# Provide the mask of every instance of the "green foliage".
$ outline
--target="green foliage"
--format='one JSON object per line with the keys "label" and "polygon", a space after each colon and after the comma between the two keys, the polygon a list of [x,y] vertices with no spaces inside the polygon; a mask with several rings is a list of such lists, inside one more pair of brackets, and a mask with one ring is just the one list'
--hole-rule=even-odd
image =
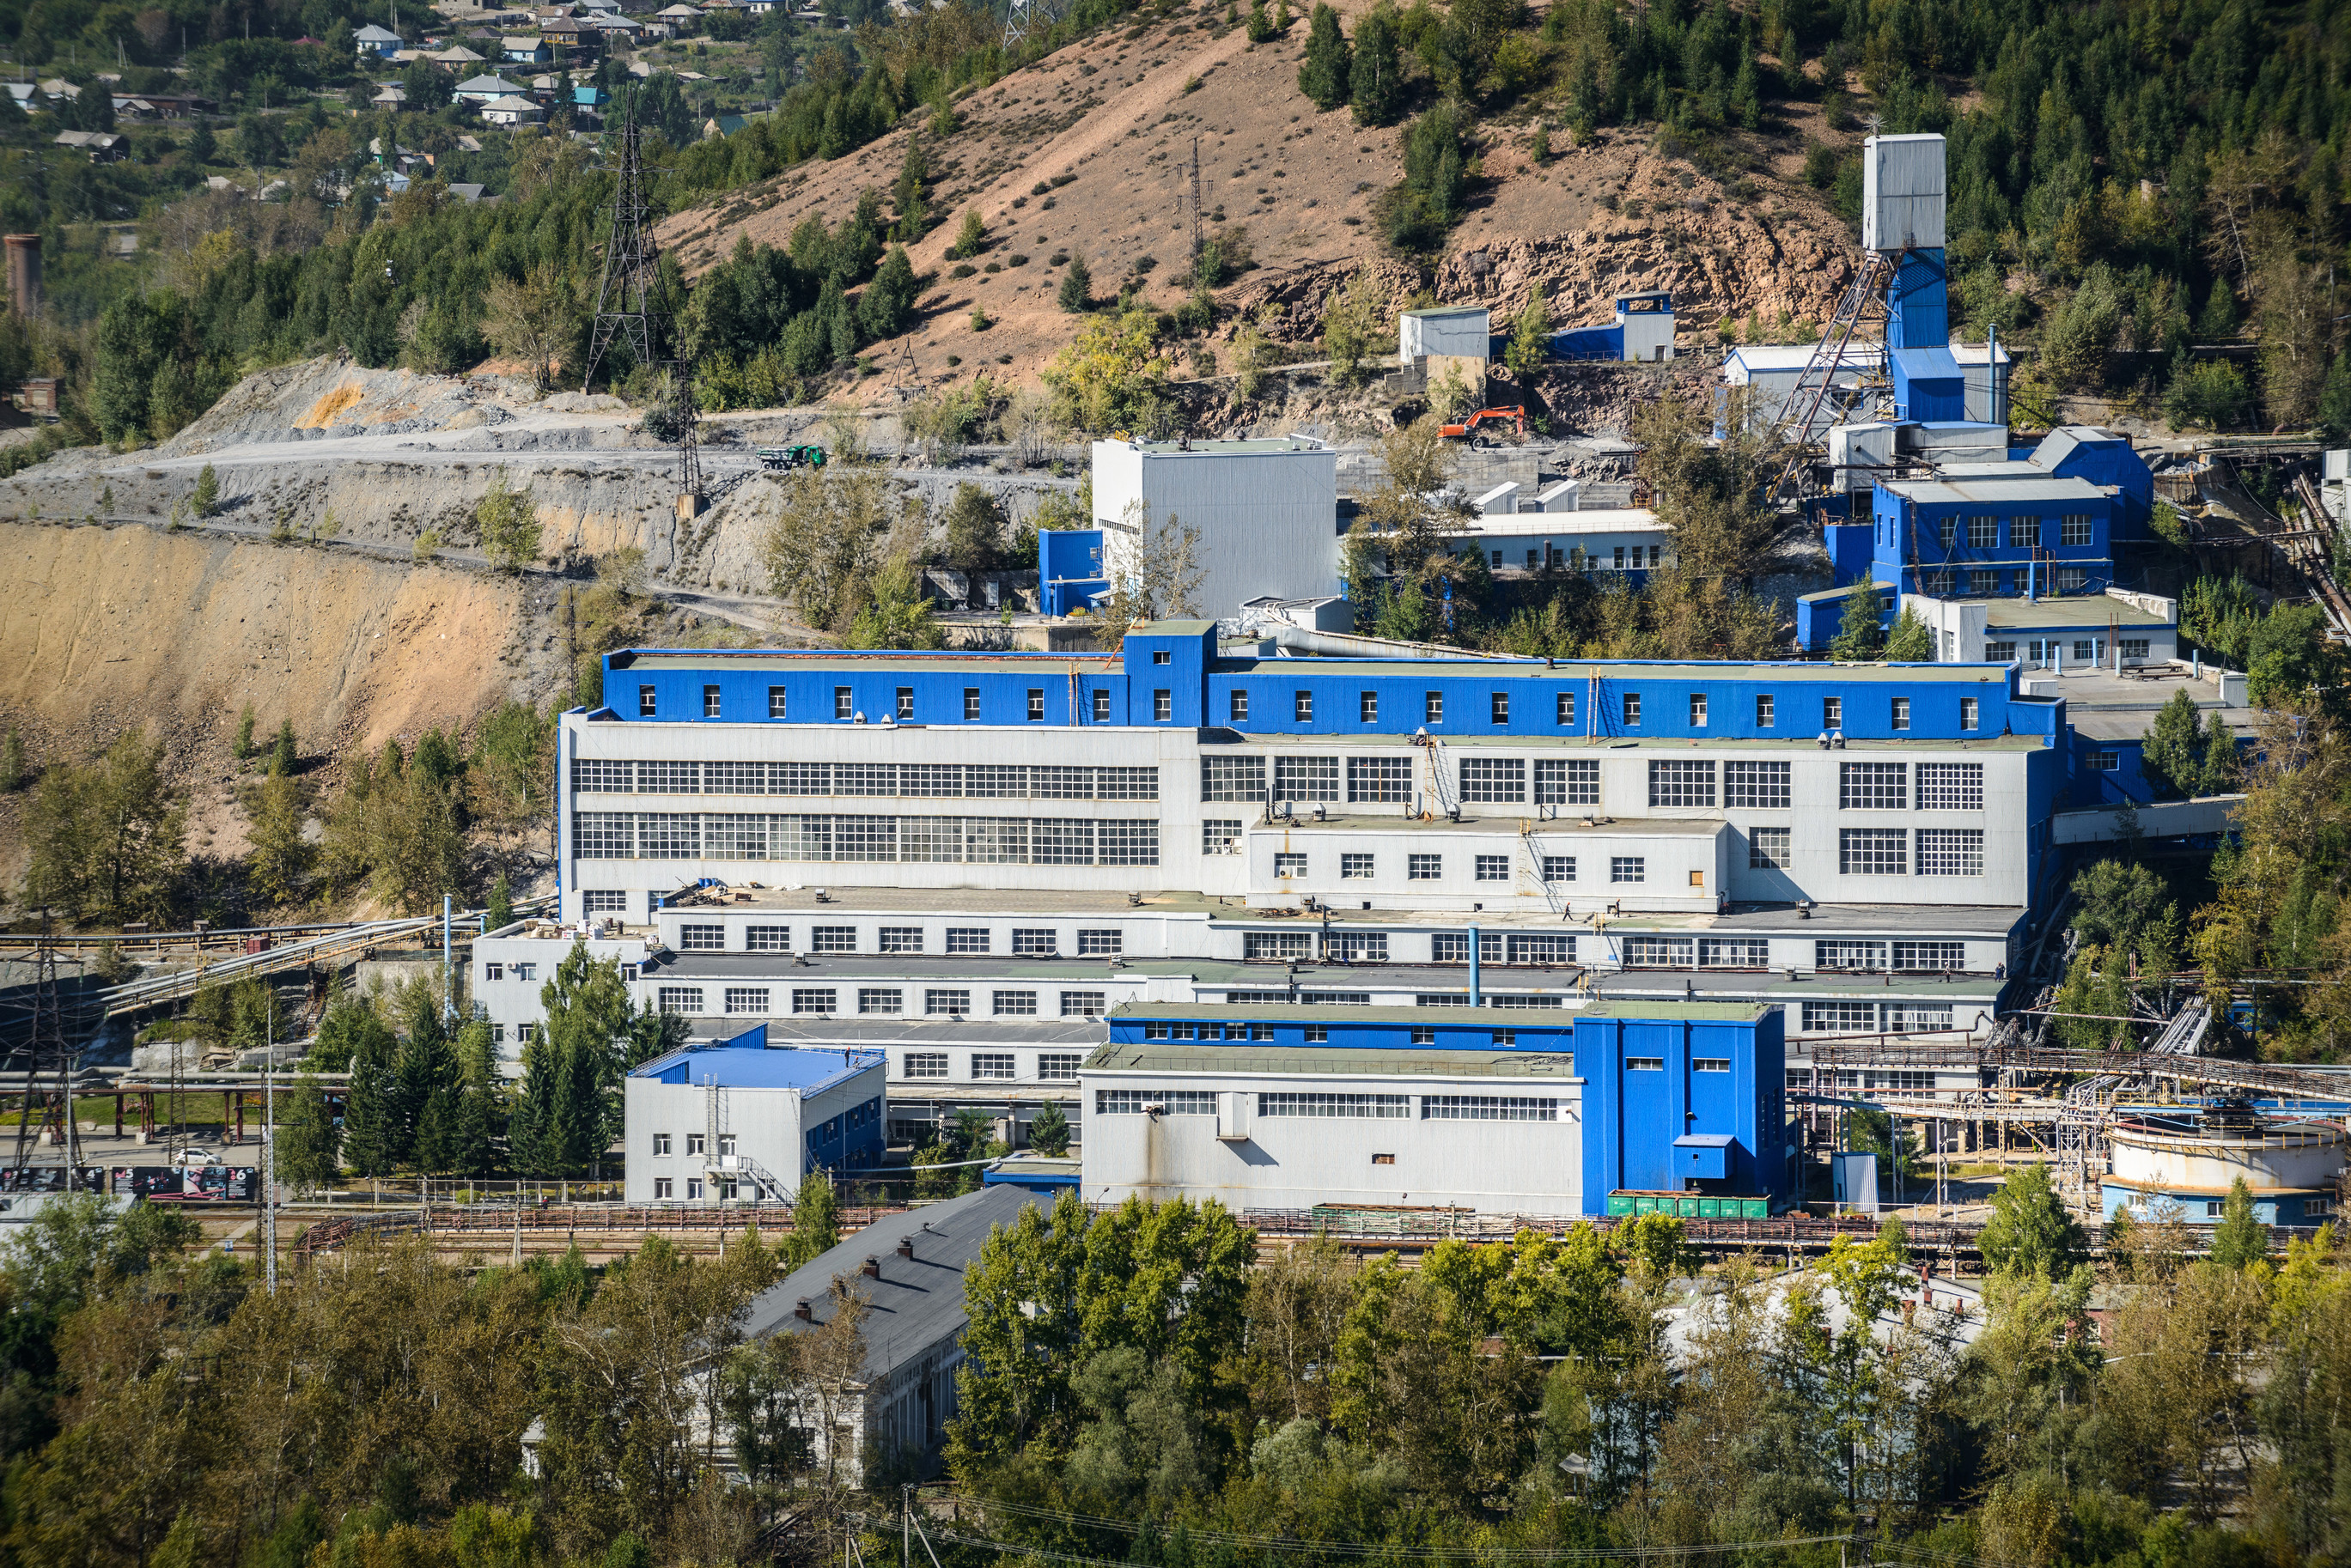
{"label": "green foliage", "polygon": [[184,862],[185,809],[164,778],[162,741],[149,742],[141,730],[125,731],[99,760],[84,765],[55,764],[45,770],[22,820],[29,857],[24,894],[28,904],[46,904],[65,919],[145,920],[163,929],[172,914]]}
{"label": "green foliage", "polygon": [[872,578],[870,597],[853,618],[844,644],[850,648],[912,649],[936,649],[946,647],[945,632],[937,622],[923,583],[920,568],[910,559],[900,556],[884,563]]}
{"label": "green foliage", "polygon": [[1405,180],[1382,197],[1383,222],[1389,242],[1406,251],[1432,251],[1462,214],[1466,185],[1468,113],[1450,100],[1441,100],[1416,119],[1403,135]]}
{"label": "green foliage", "polygon": [[2242,371],[2233,363],[2220,358],[2189,362],[2174,378],[2163,397],[2164,418],[2177,428],[2224,431],[2242,428],[2252,421],[2254,405],[2251,388]]}
{"label": "green foliage", "polygon": [[1874,660],[1883,656],[1884,634],[1879,624],[1882,612],[1882,588],[1871,582],[1855,585],[1846,594],[1839,629],[1832,640],[1829,652],[1834,659],[1854,661]]}
{"label": "green foliage", "polygon": [[1552,325],[1546,297],[1539,288],[1514,321],[1511,336],[1505,351],[1504,361],[1512,374],[1522,379],[1536,373],[1549,359]]}
{"label": "green foliage", "polygon": [[495,472],[488,489],[475,507],[475,515],[485,556],[501,570],[512,575],[535,560],[539,551],[540,525],[528,485],[517,491],[510,487],[503,464]]}
{"label": "green foliage", "polygon": [[2220,1220],[2212,1232],[2210,1257],[2215,1266],[2241,1271],[2268,1258],[2271,1241],[2269,1226],[2259,1220],[2246,1179],[2241,1174],[2235,1177],[2223,1204]]}
{"label": "green foliage", "polygon": [[1057,303],[1065,313],[1081,314],[1090,309],[1092,303],[1091,275],[1082,251],[1071,256],[1058,289]]}
{"label": "green foliage", "polygon": [[1297,76],[1299,89],[1321,112],[1336,109],[1349,102],[1352,50],[1343,32],[1337,14],[1319,0],[1311,16],[1309,35],[1303,61]]}
{"label": "green foliage", "polygon": [[1991,1199],[1991,1214],[1978,1240],[1987,1263],[1998,1272],[2060,1281],[2087,1261],[2087,1239],[2055,1191],[2048,1167],[2037,1162],[2012,1172]]}
{"label": "green foliage", "polygon": [[200,518],[207,518],[213,515],[217,506],[219,489],[217,474],[213,465],[207,462],[199,472],[191,504],[194,515]]}
{"label": "green foliage", "polygon": [[2238,774],[2236,741],[2218,711],[2210,715],[2209,726],[2192,694],[2184,690],[2173,694],[2158,714],[2143,738],[2139,768],[2158,799],[2190,797],[2221,793],[2232,785]]}
{"label": "green foliage", "polygon": [[1937,652],[1933,632],[1917,614],[1913,607],[1905,603],[1887,634],[1880,658],[1888,662],[1933,662]]}
{"label": "green foliage", "polygon": [[601,1159],[622,1126],[619,1086],[625,1071],[682,1042],[684,1019],[651,1012],[632,1012],[617,959],[594,960],[578,941],[540,991],[546,1023],[523,1049],[523,1075],[511,1109],[507,1137],[513,1164],[519,1170],[549,1176],[582,1175]]}
{"label": "green foliage", "polygon": [[1029,1130],[1030,1146],[1040,1155],[1057,1158],[1066,1157],[1069,1148],[1071,1131],[1067,1116],[1058,1101],[1048,1101],[1040,1106],[1032,1118]]}
{"label": "green foliage", "polygon": [[987,231],[977,208],[966,208],[956,238],[947,254],[951,260],[967,260],[979,255],[985,248]]}
{"label": "green foliage", "polygon": [[1392,0],[1381,0],[1359,20],[1349,64],[1349,90],[1353,117],[1358,125],[1376,128],[1393,124],[1400,117],[1405,99],[1401,32]]}
{"label": "green foliage", "polygon": [[256,714],[253,708],[249,702],[243,709],[232,747],[232,754],[239,763],[247,760],[255,753]]}

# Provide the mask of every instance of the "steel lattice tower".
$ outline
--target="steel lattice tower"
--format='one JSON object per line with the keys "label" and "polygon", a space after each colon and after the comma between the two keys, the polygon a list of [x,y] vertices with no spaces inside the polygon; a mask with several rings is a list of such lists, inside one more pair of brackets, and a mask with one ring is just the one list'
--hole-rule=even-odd
{"label": "steel lattice tower", "polygon": [[636,89],[632,87],[622,95],[620,161],[614,192],[612,226],[607,246],[591,341],[583,382],[583,391],[616,337],[625,340],[639,364],[653,366],[662,361],[668,324],[660,308],[657,244],[651,230],[641,152],[641,133],[634,114]]}

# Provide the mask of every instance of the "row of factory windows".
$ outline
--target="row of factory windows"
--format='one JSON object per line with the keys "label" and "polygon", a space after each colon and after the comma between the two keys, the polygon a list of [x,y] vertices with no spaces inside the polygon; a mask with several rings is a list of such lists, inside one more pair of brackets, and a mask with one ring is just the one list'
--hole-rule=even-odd
{"label": "row of factory windows", "polygon": [[[2054,662],[2070,647],[2069,658],[2076,664],[2087,665],[2104,662],[2108,649],[2107,639],[2093,638],[2031,639],[2023,643],[2014,640],[1988,640],[1985,645],[1986,661],[2009,662],[2017,660],[2022,649],[2028,662],[2041,668]],[[2146,662],[2151,656],[2150,639],[2118,639],[2121,659],[2130,662]]]}
{"label": "row of factory windows", "polygon": [[[1344,757],[1343,790],[1340,757],[1274,756],[1270,776],[1265,757],[1213,755],[1202,758],[1202,800],[1208,802],[1294,801],[1360,804],[1404,804],[1414,796],[1414,762],[1410,756]],[[1787,761],[1660,760],[1647,763],[1647,805],[1665,808],[1790,809],[1792,805],[1793,764]],[[1981,810],[1984,797],[1984,763],[1846,762],[1839,763],[1840,809],[1903,810],[1914,807],[1923,810]],[[1458,790],[1463,802],[1602,806],[1600,761],[1573,758],[1536,759],[1478,756],[1458,759]]]}
{"label": "row of factory windows", "polygon": [[[810,1130],[811,1142],[831,1142],[841,1135],[878,1122],[883,1113],[883,1098],[877,1097],[860,1104]],[[683,1156],[687,1158],[710,1158],[709,1135],[705,1132],[683,1134]],[[649,1133],[648,1151],[654,1158],[672,1158],[676,1150],[676,1136],[667,1132]],[[721,1133],[716,1137],[716,1158],[734,1158],[737,1153],[737,1138],[736,1134]]]}
{"label": "row of factory windows", "polygon": [[[854,954],[865,950],[883,955],[925,953],[929,936],[925,927],[883,925],[876,929],[872,949],[860,950],[858,926],[814,925],[809,928],[809,951],[813,954]],[[1016,957],[1053,958],[1061,955],[1061,931],[1056,928],[1014,927],[1009,933],[1009,952]],[[987,927],[949,927],[945,929],[943,951],[950,956],[990,954],[995,933]],[[754,923],[742,926],[744,952],[791,952],[789,925]],[[717,923],[685,923],[678,927],[678,948],[685,951],[726,951],[727,927]],[[1078,957],[1123,955],[1123,929],[1078,929],[1073,948]]]}
{"label": "row of factory windows", "polygon": [[571,764],[574,793],[816,796],[827,795],[961,798],[1157,800],[1159,770],[1155,766],[872,763],[580,759]]}
{"label": "row of factory windows", "polygon": [[[1667,559],[1663,545],[1613,545],[1613,558],[1604,566],[1596,550],[1588,553],[1583,545],[1562,547],[1548,545],[1525,549],[1523,558],[1526,570],[1561,569],[1590,575],[1604,569],[1625,570],[1658,569]],[[1506,567],[1505,551],[1500,548],[1489,549],[1490,566],[1498,571]]]}
{"label": "row of factory windows", "polygon": [[[1984,829],[1839,829],[1839,873],[1844,875],[1903,875],[1981,877],[1984,873]],[[1792,868],[1792,828],[1757,827],[1747,830],[1750,870]],[[1605,858],[1605,881],[1612,886],[1647,885],[1649,866],[1646,856],[1594,857],[1593,881],[1601,880],[1600,860]],[[1578,856],[1534,855],[1539,879],[1548,885],[1569,885],[1582,879]],[[1242,842],[1239,822],[1211,820],[1204,825],[1203,853],[1209,855],[1238,853]],[[1476,883],[1504,883],[1512,880],[1511,857],[1506,854],[1475,854],[1469,857]],[[1446,857],[1433,852],[1409,852],[1405,856],[1406,881],[1442,881]],[[1311,879],[1314,874],[1311,851],[1276,851],[1273,868],[1277,879]],[[1339,852],[1340,880],[1372,879],[1377,877],[1377,856],[1373,852]],[[1703,868],[1687,868],[1687,886],[1697,890],[1707,886]]]}
{"label": "row of factory windows", "polygon": [[574,812],[573,856],[583,860],[613,859],[1005,864],[1084,866],[1158,866],[1158,824],[1153,819],[1033,819],[925,815]]}
{"label": "row of factory windows", "polygon": [[[2048,522],[2043,518],[2019,516],[2006,519],[1997,516],[1946,514],[1936,524],[1939,545],[1947,548],[1991,549],[2008,545],[2020,548],[2044,546]],[[2095,514],[2063,514],[2056,520],[2059,547],[2084,547],[2095,543]],[[2003,521],[2008,525],[2003,538]]]}
{"label": "row of factory windows", "polygon": [[[1412,1095],[1323,1091],[1259,1092],[1254,1096],[1259,1117],[1412,1119],[1416,1098],[1419,1103],[1419,1119],[1559,1121],[1561,1100],[1554,1096],[1485,1095]],[[1098,1115],[1217,1116],[1216,1091],[1172,1089],[1102,1089],[1095,1091],[1093,1111]]]}
{"label": "row of factory windows", "polygon": [[[835,1016],[842,1012],[842,991],[852,990],[857,1015],[909,1016],[908,989],[900,987],[741,986],[658,985],[654,992],[660,1012],[690,1016],[712,1016],[709,997],[716,992],[722,1014],[746,1016]],[[913,993],[922,998],[918,1015],[958,1020],[975,1014],[974,992],[967,988],[925,988]],[[993,1016],[1032,1017],[1040,1015],[1040,992],[1029,989],[1006,989],[988,992]],[[1098,990],[1063,990],[1058,993],[1058,1016],[1089,1018],[1100,1017],[1107,1009],[1107,993]]]}
{"label": "row of factory windows", "polygon": [[[1638,730],[1644,723],[1644,692],[1632,690],[1619,693],[1616,717],[1624,730]],[[1579,693],[1571,690],[1553,692],[1552,722],[1557,727],[1573,726],[1579,722]],[[1753,698],[1753,726],[1760,731],[1778,729],[1780,714],[1775,693],[1757,693]],[[1686,693],[1686,718],[1690,728],[1707,729],[1713,710],[1709,693],[1698,691]],[[1301,725],[1315,722],[1317,692],[1311,689],[1293,689],[1290,719]],[[1491,725],[1507,727],[1512,722],[1513,693],[1508,691],[1489,691],[1488,720]],[[1252,695],[1249,688],[1236,687],[1228,691],[1228,722],[1240,725],[1250,722]],[[1446,692],[1432,690],[1422,692],[1420,723],[1439,726],[1445,722]],[[1844,724],[1844,699],[1841,696],[1823,696],[1819,729],[1838,731]],[[1381,722],[1381,692],[1364,689],[1357,693],[1357,722],[1370,724]],[[1889,727],[1898,732],[1910,729],[1911,702],[1908,697],[1892,696],[1886,712]],[[1960,698],[1960,729],[1971,731],[1980,727],[1980,701],[1974,697]]]}
{"label": "row of factory windows", "polygon": [[[2029,579],[2059,593],[2078,593],[2089,586],[2089,569],[2084,566],[2062,565],[2029,572],[2025,568],[1945,567],[1928,570],[1921,575],[1924,591],[1931,597],[1945,597],[1960,592],[1977,597],[2026,593]],[[1993,658],[1987,652],[1987,662]]]}

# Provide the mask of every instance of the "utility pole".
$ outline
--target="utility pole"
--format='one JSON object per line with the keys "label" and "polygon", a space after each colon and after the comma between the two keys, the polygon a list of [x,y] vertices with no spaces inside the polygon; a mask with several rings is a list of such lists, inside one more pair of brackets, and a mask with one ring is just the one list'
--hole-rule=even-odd
{"label": "utility pole", "polygon": [[616,172],[611,223],[583,386],[584,391],[616,338],[626,342],[637,365],[665,368],[671,373],[673,442],[677,448],[675,517],[682,521],[700,514],[703,503],[692,362],[680,352],[672,358],[664,352],[672,335],[663,303],[658,271],[659,249],[653,233],[642,157],[642,133],[635,116],[636,88],[622,95],[619,168]]}
{"label": "utility pole", "polygon": [[274,1297],[277,1288],[277,1231],[276,1208],[274,1085],[274,1011],[276,992],[273,985],[265,1016],[266,1037],[263,1188],[263,1225],[266,1251],[266,1280],[267,1293]]}
{"label": "utility pole", "polygon": [[444,952],[444,1003],[442,1008],[444,1029],[454,1025],[455,1016],[452,954],[452,925],[454,911],[454,896],[444,893],[443,923]]}

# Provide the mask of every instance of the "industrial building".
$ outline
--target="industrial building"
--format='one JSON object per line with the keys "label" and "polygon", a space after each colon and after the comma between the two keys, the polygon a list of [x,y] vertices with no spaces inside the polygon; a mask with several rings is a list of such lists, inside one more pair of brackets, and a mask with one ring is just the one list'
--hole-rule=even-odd
{"label": "industrial building", "polygon": [[2109,1220],[2126,1210],[2141,1220],[2172,1214],[2192,1225],[2217,1222],[2234,1180],[2243,1179],[2251,1190],[2256,1217],[2265,1224],[2300,1226],[2329,1222],[2338,1211],[2340,1182],[2351,1148],[2351,1136],[2339,1121],[2262,1115],[2247,1102],[2225,1102],[2175,1113],[2141,1112],[2117,1121],[2106,1129],[2111,1168],[2099,1183],[2102,1211]]}
{"label": "industrial building", "polygon": [[[1262,596],[1302,597],[1329,593],[1339,576],[1336,452],[1319,441],[1295,436],[1278,440],[1191,441],[1102,441],[1092,443],[1092,503],[1095,528],[1055,540],[1063,550],[1099,548],[1103,592],[1139,576],[1155,532],[1179,526],[1198,530],[1192,564],[1200,576],[1193,612],[1215,618],[1234,618],[1244,601]],[[1071,568],[1068,560],[1044,562],[1041,581],[1055,581]],[[1099,545],[1078,542],[1098,532]]]}
{"label": "industrial building", "polygon": [[1462,519],[1447,527],[1444,535],[1456,550],[1476,548],[1488,554],[1489,569],[1498,572],[1552,570],[1590,573],[1648,573],[1674,560],[1671,529],[1649,508],[1563,509],[1481,513]]}
{"label": "industrial building", "polygon": [[1554,334],[1551,350],[1552,358],[1566,361],[1608,361],[1632,363],[1667,362],[1674,358],[1675,314],[1669,290],[1633,292],[1614,296],[1612,325],[1570,329]]}
{"label": "industrial building", "polygon": [[1233,1210],[1395,1207],[1548,1215],[1611,1213],[1612,1200],[1671,1192],[1776,1210],[1793,1192],[1792,1145],[1785,1122],[1780,1010],[1751,1005],[1601,1003],[1570,1015],[1493,1010],[1129,1007],[1109,1016],[1110,1041],[1087,1059],[1082,1080],[1090,1115],[1081,1192],[1092,1202],[1117,1202],[1130,1196],[1219,1200]]}
{"label": "industrial building", "polygon": [[631,1070],[623,1084],[627,1202],[641,1203],[758,1197],[787,1201],[810,1169],[850,1170],[880,1163],[883,1144],[885,1064],[881,1053],[772,1044],[763,1024],[726,1038],[694,1043]]}

